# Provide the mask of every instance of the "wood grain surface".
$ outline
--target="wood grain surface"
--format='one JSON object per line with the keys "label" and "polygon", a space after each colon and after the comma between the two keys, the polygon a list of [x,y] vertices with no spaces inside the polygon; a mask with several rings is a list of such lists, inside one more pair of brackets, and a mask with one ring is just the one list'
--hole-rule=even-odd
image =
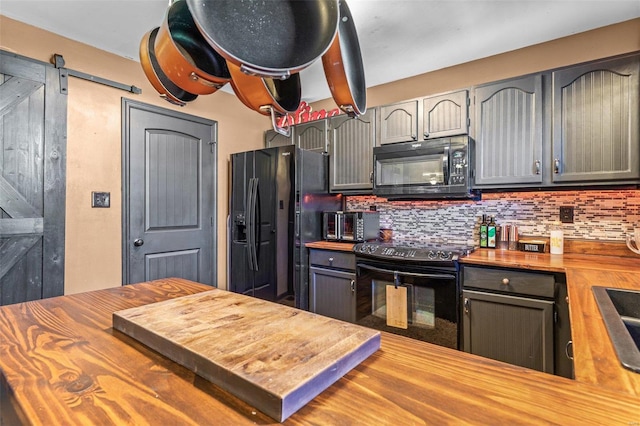
{"label": "wood grain surface", "polygon": [[558,255],[527,253],[511,251],[481,249],[462,259],[462,263],[468,264],[505,267],[534,270],[561,272],[566,274],[574,360],[575,379],[580,382],[594,384],[635,396],[640,398],[640,374],[625,369],[619,362],[591,290],[592,285],[640,290],[640,255],[634,258],[581,254],[571,254]]}
{"label": "wood grain surface", "polygon": [[284,420],[366,358],[380,348],[380,332],[375,330],[248,296],[217,289],[206,292],[120,311],[113,313],[114,328],[132,337],[216,384],[279,421]]}
{"label": "wood grain surface", "polygon": [[[0,308],[0,369],[3,383],[0,387],[0,415],[4,424],[24,423],[38,425],[273,425],[273,420],[233,395],[111,327],[112,312],[154,302],[206,291],[211,287],[176,279],[157,281],[7,306]],[[326,425],[529,424],[632,425],[640,422],[640,398],[592,384],[562,378],[382,332],[380,349],[287,419],[285,425]]]}

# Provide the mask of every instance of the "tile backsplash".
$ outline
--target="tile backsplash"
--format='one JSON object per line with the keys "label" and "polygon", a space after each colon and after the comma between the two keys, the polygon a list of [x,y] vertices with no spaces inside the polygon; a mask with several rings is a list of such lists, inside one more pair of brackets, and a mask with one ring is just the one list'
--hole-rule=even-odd
{"label": "tile backsplash", "polygon": [[493,216],[497,224],[517,225],[521,236],[548,236],[553,222],[559,220],[559,207],[564,206],[574,206],[574,223],[562,223],[565,238],[616,241],[624,241],[627,233],[633,232],[633,228],[640,225],[640,190],[634,189],[618,190],[586,190],[484,193],[480,201],[462,200],[431,200],[391,201],[373,196],[348,196],[346,206],[347,210],[369,210],[372,205],[380,212],[381,227],[393,229],[394,237],[446,243],[479,246],[479,227],[482,215]]}

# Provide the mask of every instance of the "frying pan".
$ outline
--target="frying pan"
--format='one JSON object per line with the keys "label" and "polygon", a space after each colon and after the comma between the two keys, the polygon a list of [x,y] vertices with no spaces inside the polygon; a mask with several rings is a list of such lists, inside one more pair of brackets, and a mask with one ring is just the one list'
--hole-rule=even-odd
{"label": "frying pan", "polygon": [[340,21],[337,35],[328,50],[322,57],[322,61],[326,79],[335,102],[341,110],[351,117],[356,117],[366,112],[366,87],[362,57],[357,34],[350,10],[345,0],[340,0]]}
{"label": "frying pan", "polygon": [[231,79],[226,62],[204,39],[198,30],[184,0],[178,0],[171,5],[159,30],[155,42],[155,52],[159,66],[173,83],[182,89],[191,93],[203,95],[214,93]]}
{"label": "frying pan", "polygon": [[239,66],[229,62],[227,65],[231,75],[231,84],[234,91],[243,104],[252,109],[264,115],[271,115],[273,129],[282,134],[288,135],[288,130],[276,125],[276,117],[295,112],[299,107],[301,100],[301,85],[300,78],[298,73],[293,74],[288,78],[283,80],[266,77],[260,77],[244,73]]}
{"label": "frying pan", "polygon": [[165,74],[158,64],[154,49],[154,45],[159,28],[155,28],[144,35],[141,40],[139,52],[141,64],[144,72],[148,80],[160,95],[169,102],[179,106],[183,106],[188,102],[195,100],[198,95],[187,92],[175,85]]}
{"label": "frying pan", "polygon": [[237,65],[246,73],[264,77],[279,78],[283,79],[305,68],[323,55],[331,44],[337,31],[339,17],[338,0],[264,0],[260,1],[218,0],[186,0],[189,9],[196,25],[207,42],[230,63]]}

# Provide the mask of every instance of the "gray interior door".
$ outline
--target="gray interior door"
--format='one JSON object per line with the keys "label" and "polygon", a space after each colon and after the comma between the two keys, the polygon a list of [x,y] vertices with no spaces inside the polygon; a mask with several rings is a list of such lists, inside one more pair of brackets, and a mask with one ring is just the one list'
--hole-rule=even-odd
{"label": "gray interior door", "polygon": [[124,201],[123,206],[123,266],[123,283],[133,283],[169,277],[179,277],[211,285],[215,285],[216,267],[216,185],[217,122],[123,99],[123,151],[124,155],[123,176]]}
{"label": "gray interior door", "polygon": [[4,305],[60,295],[64,293],[65,180],[67,96],[60,91],[60,71],[48,64],[33,61],[23,57],[2,52],[0,56],[0,304]]}

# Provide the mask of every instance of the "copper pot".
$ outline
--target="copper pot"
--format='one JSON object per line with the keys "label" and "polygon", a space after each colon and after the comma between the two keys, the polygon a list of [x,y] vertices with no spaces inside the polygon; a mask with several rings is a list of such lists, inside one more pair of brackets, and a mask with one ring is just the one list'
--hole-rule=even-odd
{"label": "copper pot", "polygon": [[225,59],[214,50],[204,39],[198,30],[189,11],[185,0],[177,0],[169,7],[162,25],[159,30],[155,42],[155,52],[159,66],[173,83],[188,92],[201,95],[214,93],[231,79]]}
{"label": "copper pot", "polygon": [[176,85],[168,78],[159,65],[155,54],[154,45],[159,28],[155,28],[144,35],[141,40],[139,52],[141,64],[144,72],[147,78],[151,84],[160,95],[162,97],[171,103],[176,105],[183,106],[188,102],[195,100],[198,95],[185,91]]}
{"label": "copper pot", "polygon": [[231,76],[231,84],[234,91],[243,104],[252,109],[264,115],[271,116],[274,129],[280,133],[285,134],[289,134],[287,130],[276,125],[276,118],[286,114],[295,112],[299,107],[301,100],[301,85],[300,78],[298,73],[293,74],[288,78],[283,80],[270,78],[265,78],[247,74],[241,70],[239,66],[229,62],[228,66]]}
{"label": "copper pot", "polygon": [[340,0],[340,21],[337,35],[328,50],[322,57],[323,66],[326,78],[333,97],[338,107],[351,117],[358,116],[366,112],[366,86],[361,52],[354,22],[346,1]]}

